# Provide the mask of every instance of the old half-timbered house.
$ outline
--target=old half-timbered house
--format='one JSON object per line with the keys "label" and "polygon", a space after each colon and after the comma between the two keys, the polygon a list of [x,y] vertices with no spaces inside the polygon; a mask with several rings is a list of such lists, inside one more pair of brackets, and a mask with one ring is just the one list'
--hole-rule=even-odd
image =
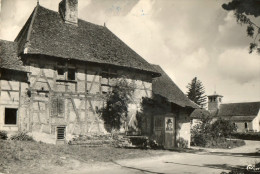
{"label": "old half-timbered house", "polygon": [[[97,25],[78,19],[78,0],[62,0],[59,5],[59,12],[52,11],[43,7],[38,4],[19,33],[14,42],[1,41],[1,60],[5,60],[7,64],[1,64],[1,86],[0,129],[11,131],[26,131],[31,132],[35,139],[51,143],[62,143],[70,139],[75,135],[97,133],[102,133],[106,132],[103,121],[96,112],[105,105],[105,95],[118,80],[123,77],[135,84],[135,89],[133,99],[133,103],[129,108],[129,116],[133,118],[139,108],[143,97],[151,97],[152,93],[153,79],[160,76],[161,72],[159,71],[130,48],[116,36],[106,27]],[[189,103],[187,98],[181,93],[182,97],[177,100],[181,102],[174,104],[182,106],[179,113],[186,112],[185,104],[183,105],[181,101]],[[195,108],[192,104],[188,104],[189,109]],[[150,121],[145,124],[153,124]],[[174,91],[170,95],[175,95]],[[175,137],[175,133],[170,135]],[[179,96],[178,91],[176,95]]]}
{"label": "old half-timbered house", "polygon": [[11,131],[11,132],[16,131],[21,127],[21,119],[20,121],[21,115],[22,106],[26,103],[24,99],[26,98],[26,88],[28,88],[28,84],[27,73],[25,69],[22,65],[22,61],[18,58],[16,50],[17,50],[17,45],[15,42],[3,41],[1,39],[0,44],[1,51],[0,49],[0,88],[0,130]]}

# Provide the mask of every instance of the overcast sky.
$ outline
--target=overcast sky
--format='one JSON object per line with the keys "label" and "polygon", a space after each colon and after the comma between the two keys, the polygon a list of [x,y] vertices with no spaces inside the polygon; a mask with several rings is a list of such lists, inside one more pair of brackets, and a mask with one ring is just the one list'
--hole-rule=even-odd
{"label": "overcast sky", "polygon": [[[96,24],[103,25],[105,21],[107,27],[134,50],[149,62],[160,65],[181,89],[185,94],[187,90],[186,85],[196,76],[204,84],[207,95],[213,94],[216,88],[217,93],[224,96],[224,103],[234,102],[255,101],[260,101],[260,56],[256,54],[248,54],[248,47],[250,40],[246,35],[246,28],[237,24],[232,12],[228,12],[222,9],[221,4],[229,1],[213,0],[110,0],[79,0],[79,18]],[[1,26],[0,39],[13,41],[16,36],[26,21],[36,5],[37,0],[0,0],[1,4]],[[60,0],[40,0],[40,5],[53,10],[57,11]],[[253,21],[260,25],[260,18]]]}

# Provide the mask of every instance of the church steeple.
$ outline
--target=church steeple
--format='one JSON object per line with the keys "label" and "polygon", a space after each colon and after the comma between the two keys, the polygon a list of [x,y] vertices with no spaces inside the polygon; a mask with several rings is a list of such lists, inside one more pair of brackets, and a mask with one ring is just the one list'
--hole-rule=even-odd
{"label": "church steeple", "polygon": [[222,100],[223,96],[216,93],[216,90],[213,95],[208,95],[208,110],[210,111],[214,111],[218,110],[220,105],[222,102]]}

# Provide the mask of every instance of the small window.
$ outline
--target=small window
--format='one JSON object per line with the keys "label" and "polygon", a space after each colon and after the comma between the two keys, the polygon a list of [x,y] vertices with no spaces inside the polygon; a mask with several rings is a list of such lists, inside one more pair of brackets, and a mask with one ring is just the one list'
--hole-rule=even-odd
{"label": "small window", "polygon": [[75,80],[75,69],[68,69],[68,80]]}
{"label": "small window", "polygon": [[5,108],[5,124],[8,125],[16,125],[17,123],[17,109],[11,108]]}
{"label": "small window", "polygon": [[51,116],[63,117],[64,115],[65,106],[64,99],[56,97],[53,97],[51,100]]}
{"label": "small window", "polygon": [[220,103],[222,101],[220,97],[219,100]]}
{"label": "small window", "polygon": [[249,128],[248,127],[248,126],[247,122],[243,123],[245,124],[245,129]]}
{"label": "small window", "polygon": [[60,140],[64,140],[65,139],[65,135],[66,127],[64,126],[59,126],[61,127],[57,127],[57,139]]}
{"label": "small window", "polygon": [[58,75],[64,75],[64,69],[63,68],[59,68],[57,69]]}

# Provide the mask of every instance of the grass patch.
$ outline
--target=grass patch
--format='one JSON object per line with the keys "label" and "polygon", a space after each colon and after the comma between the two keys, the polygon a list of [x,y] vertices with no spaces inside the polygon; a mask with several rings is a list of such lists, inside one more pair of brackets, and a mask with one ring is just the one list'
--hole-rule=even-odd
{"label": "grass patch", "polygon": [[245,141],[243,140],[235,140],[223,138],[219,138],[217,139],[213,139],[207,142],[206,146],[204,147],[211,148],[216,148],[229,149],[242,146],[245,145]]}
{"label": "grass patch", "polygon": [[48,168],[60,166],[67,167],[72,164],[68,161],[75,160],[85,163],[102,162],[108,162],[114,160],[143,157],[147,157],[164,154],[164,151],[143,150],[139,149],[129,149],[109,147],[86,147],[70,145],[61,145],[59,146],[50,144],[40,143],[32,141],[20,141],[4,140],[0,140],[0,172],[7,173],[27,173],[39,171],[48,169]]}

